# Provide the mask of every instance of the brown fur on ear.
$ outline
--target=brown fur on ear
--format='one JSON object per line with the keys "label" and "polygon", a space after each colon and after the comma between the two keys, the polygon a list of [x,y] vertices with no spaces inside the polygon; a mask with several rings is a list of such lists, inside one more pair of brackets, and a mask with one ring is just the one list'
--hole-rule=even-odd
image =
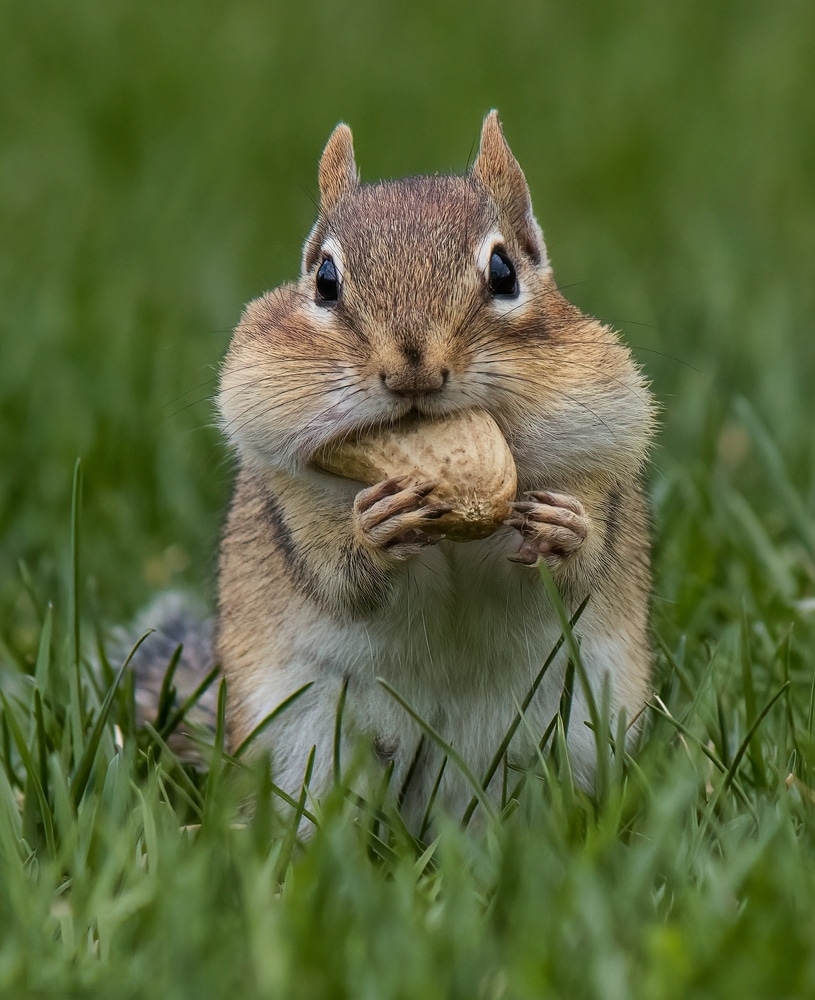
{"label": "brown fur on ear", "polygon": [[500,210],[508,219],[516,236],[524,249],[537,262],[544,254],[541,234],[533,215],[529,190],[523,171],[512,153],[503,133],[497,110],[492,110],[486,116],[483,123],[479,150],[471,170],[472,175],[484,186]]}
{"label": "brown fur on ear", "polygon": [[331,134],[320,159],[318,175],[319,183],[321,212],[330,212],[342,197],[358,186],[358,173],[353,151],[353,138],[351,130],[345,123],[339,123]]}

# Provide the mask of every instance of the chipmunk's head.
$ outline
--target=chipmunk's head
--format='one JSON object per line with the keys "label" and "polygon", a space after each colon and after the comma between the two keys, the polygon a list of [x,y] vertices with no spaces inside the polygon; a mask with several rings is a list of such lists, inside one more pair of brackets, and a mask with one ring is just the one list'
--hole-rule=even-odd
{"label": "chipmunk's head", "polygon": [[[587,319],[562,299],[555,286],[542,233],[534,217],[527,181],[504,136],[496,111],[484,119],[477,156],[463,176],[426,176],[361,185],[348,125],[337,125],[319,161],[319,216],[304,246],[300,279],[252,302],[238,327],[222,375],[220,402],[227,431],[242,451],[252,453],[263,462],[296,468],[332,438],[395,421],[413,411],[433,418],[474,406],[491,412],[511,442],[521,442],[524,424],[538,437],[551,435],[550,459],[584,423],[605,434],[609,413],[598,416],[582,398],[592,377],[616,366],[634,372],[628,354],[609,330]],[[591,348],[598,344],[617,359],[591,360]]]}
{"label": "chipmunk's head", "polygon": [[484,120],[479,151],[471,170],[465,176],[432,176],[366,185],[359,184],[351,131],[344,123],[336,126],[322,155],[319,169],[320,213],[304,248],[300,287],[310,298],[314,321],[346,332],[365,356],[365,373],[379,381],[378,399],[397,416],[411,408],[436,413],[463,405],[467,388],[460,378],[475,356],[479,333],[502,321],[512,326],[523,326],[525,308],[549,267],[542,235],[533,215],[527,182],[504,137],[495,111]]}

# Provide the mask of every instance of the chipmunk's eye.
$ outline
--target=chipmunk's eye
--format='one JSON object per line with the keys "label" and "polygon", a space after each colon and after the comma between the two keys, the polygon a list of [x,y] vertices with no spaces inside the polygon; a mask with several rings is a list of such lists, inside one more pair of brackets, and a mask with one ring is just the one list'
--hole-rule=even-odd
{"label": "chipmunk's eye", "polygon": [[489,269],[489,289],[493,296],[514,296],[518,290],[517,278],[514,266],[502,247],[495,247],[490,258]]}
{"label": "chipmunk's eye", "polygon": [[317,302],[334,302],[338,300],[339,294],[339,280],[336,267],[333,260],[329,257],[325,257],[317,272],[316,279]]}

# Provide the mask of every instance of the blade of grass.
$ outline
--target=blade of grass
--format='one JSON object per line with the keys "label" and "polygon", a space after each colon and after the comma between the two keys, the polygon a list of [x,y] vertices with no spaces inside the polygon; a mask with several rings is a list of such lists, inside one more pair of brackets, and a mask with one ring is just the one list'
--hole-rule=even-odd
{"label": "blade of grass", "polygon": [[[495,752],[482,780],[481,787],[487,790],[521,722],[522,717],[531,703],[542,681],[566,640],[565,633],[562,633],[553,646],[543,665],[530,686],[522,702],[518,711]],[[477,806],[477,798],[472,798],[462,818],[462,824],[466,828]],[[569,620],[569,628],[573,628],[582,615],[589,601],[587,596]]]}
{"label": "blade of grass", "polygon": [[121,688],[120,709],[118,720],[125,736],[135,736],[138,729],[136,711],[136,684],[133,670],[126,672]]}
{"label": "blade of grass", "polygon": [[[746,609],[743,608],[740,631],[740,653],[742,684],[747,720],[756,720],[756,699],[753,678],[750,637]],[[766,769],[760,742],[748,743],[750,758],[753,765],[756,783],[762,787],[766,787]],[[732,767],[736,757],[730,765]]]}
{"label": "blade of grass", "polygon": [[[724,779],[716,790],[707,805],[697,831],[697,839],[701,839],[714,822],[719,805],[723,797],[731,786],[738,793],[739,787],[736,781],[736,776],[740,764],[761,724],[777,701],[784,695],[787,687],[786,681],[763,707],[736,752],[730,766],[725,774]],[[759,824],[758,814],[755,808],[742,790],[741,796],[753,819],[754,823]]]}
{"label": "blade of grass", "polygon": [[568,748],[567,735],[562,719],[559,715],[556,721],[556,727],[554,737],[554,751],[553,755],[559,795],[563,812],[566,817],[573,815],[575,803],[575,791],[574,778]]}
{"label": "blade of grass", "polygon": [[208,672],[199,684],[167,721],[161,732],[165,738],[173,732],[191,709],[199,700],[220,673],[220,666],[216,665]]}
{"label": "blade of grass", "polygon": [[156,800],[154,787],[148,790],[136,787],[136,793],[141,804],[141,823],[143,834],[141,847],[143,854],[144,866],[150,878],[155,879],[159,873],[161,854],[159,848],[159,838],[154,805]]}
{"label": "blade of grass", "polygon": [[785,681],[778,690],[769,700],[758,714],[739,747],[727,772],[723,783],[724,789],[729,788],[734,781],[740,763],[743,757],[748,750],[761,724],[777,701],[784,695],[789,686],[789,681]]}
{"label": "blade of grass", "polygon": [[573,693],[574,669],[570,661],[568,665],[558,710],[553,716],[538,743],[535,754],[529,761],[509,795],[509,801],[518,799],[529,775],[537,759],[547,772],[550,772],[545,762],[546,748],[552,738],[558,724],[564,725],[564,732],[567,732],[567,726],[571,708],[571,701]]}
{"label": "blade of grass", "polygon": [[420,727],[454,764],[473,790],[479,801],[483,806],[491,820],[497,820],[497,814],[484,789],[480,787],[477,780],[459,753],[397,692],[384,678],[378,677],[377,681],[389,694],[414,720]]}
{"label": "blade of grass", "polygon": [[226,679],[222,678],[219,686],[216,721],[216,726],[210,759],[204,798],[204,808],[202,824],[206,824],[211,817],[216,804],[216,794],[222,774],[226,728],[226,712],[227,684]]}
{"label": "blade of grass", "polygon": [[[683,713],[686,718],[693,717],[705,693],[712,676],[716,655],[716,649],[712,653],[702,677],[697,680],[693,680],[681,664],[674,656],[662,637],[657,634],[657,641],[671,668],[679,678],[685,692],[691,700]],[[684,650],[685,641],[684,636],[681,641]]]}
{"label": "blade of grass", "polygon": [[397,797],[397,805],[400,810],[404,803],[412,782],[417,771],[418,765],[425,746],[425,738],[423,734],[419,740],[406,774],[404,778]]}
{"label": "blade of grass", "polygon": [[[145,723],[144,727],[159,748],[161,755],[161,766],[164,773],[161,780],[171,781],[173,785],[200,819],[204,804],[202,794],[189,777],[173,752],[155,728],[149,723]],[[149,762],[154,762],[154,755],[151,747],[147,756]]]}
{"label": "blade of grass", "polygon": [[562,720],[564,731],[568,736],[574,692],[575,666],[573,661],[569,659],[564,677],[564,681],[557,715],[550,724],[553,729],[558,717]]}
{"label": "blade of grass", "polygon": [[82,698],[81,673],[80,595],[80,525],[82,482],[81,462],[78,458],[75,464],[72,491],[71,524],[71,569],[70,608],[72,649],[72,668],[69,674],[70,693],[69,712],[72,723],[71,728],[73,759],[78,762],[82,756],[82,748],[85,729],[84,708]]}
{"label": "blade of grass", "polygon": [[448,761],[448,756],[443,756],[440,766],[437,772],[436,777],[426,804],[419,833],[419,839],[424,840],[425,835],[430,827],[433,808],[438,794],[441,783]]}
{"label": "blade of grass", "polygon": [[[39,690],[35,687],[33,695],[32,732],[29,742],[29,750],[33,759],[39,762],[38,777],[45,799],[50,801],[48,781],[48,750],[43,718],[42,699]],[[23,794],[23,835],[28,843],[35,844],[39,839],[40,815],[40,802],[30,778],[26,782]]]}
{"label": "blade of grass", "polygon": [[106,691],[113,682],[115,673],[110,663],[100,628],[94,627],[94,644],[97,668],[91,672],[91,680],[94,681],[98,699],[102,699],[102,692]]}
{"label": "blade of grass", "polygon": [[723,701],[721,694],[718,690],[715,697],[719,735],[719,742],[720,756],[725,767],[729,767],[731,760],[729,749],[729,739]]}
{"label": "blade of grass", "polygon": [[308,756],[300,795],[296,803],[282,847],[275,866],[275,881],[284,882],[283,876],[291,861],[295,845],[297,844],[299,827],[306,813],[306,804],[309,793],[309,787],[313,772],[316,750],[316,745],[311,748]]}
{"label": "blade of grass", "polygon": [[171,712],[175,695],[175,690],[173,686],[173,681],[183,650],[183,645],[179,643],[174,650],[163,676],[159,692],[155,728],[162,732],[166,724]]}
{"label": "blade of grass", "polygon": [[595,788],[603,792],[608,785],[608,706],[601,712],[596,699],[596,695],[582,659],[579,643],[569,623],[569,617],[562,599],[551,573],[544,563],[540,565],[540,575],[551,603],[556,612],[568,646],[571,660],[581,684],[589,716],[589,722],[594,734],[596,749]]}
{"label": "blade of grass", "polygon": [[12,758],[12,751],[10,730],[5,718],[5,714],[0,713],[0,744],[2,747],[2,755],[3,769],[10,786],[20,788],[20,781],[14,770]]}
{"label": "blade of grass", "polygon": [[[292,809],[299,808],[299,801],[271,780],[268,785],[272,794],[283,802]],[[223,757],[224,761],[232,766],[243,770],[247,770],[249,766],[246,761],[237,758],[235,755],[224,752]],[[318,819],[316,815],[304,807],[302,812],[303,818],[315,825],[318,825]],[[145,727],[149,730],[149,726]]]}
{"label": "blade of grass", "polygon": [[398,852],[393,849],[374,829],[367,831],[366,842],[370,852],[378,858],[381,862],[385,862],[393,866],[397,864],[400,858]]}
{"label": "blade of grass", "polygon": [[710,748],[684,724],[655,702],[651,701],[649,705],[652,711],[665,720],[675,729],[694,744],[722,774],[727,774],[728,768]]}
{"label": "blade of grass", "polygon": [[782,662],[783,678],[788,685],[785,701],[785,730],[780,739],[781,746],[791,746],[795,752],[800,749],[795,715],[791,673],[792,637],[791,629],[779,644],[775,658],[783,657]]}
{"label": "blade of grass", "polygon": [[4,693],[0,690],[0,701],[3,707],[3,716],[19,753],[27,777],[26,786],[27,793],[33,790],[39,804],[44,833],[48,852],[51,857],[55,857],[56,847],[54,820],[51,808],[39,778],[38,770],[14,715]]}
{"label": "blade of grass", "polygon": [[807,785],[811,785],[815,776],[815,736],[815,671],[813,671],[813,677],[810,686],[809,704],[808,702],[806,727],[807,737],[806,769],[803,777]]}
{"label": "blade of grass", "polygon": [[21,863],[25,860],[27,849],[24,843],[23,830],[17,799],[14,790],[8,780],[4,770],[0,768],[0,856],[3,860],[5,880],[4,891],[8,891],[9,866],[12,858],[17,858]]}
{"label": "blade of grass", "polygon": [[44,791],[47,796],[47,763],[48,741],[45,729],[42,700],[39,690],[35,688],[34,693],[34,728],[35,732],[31,742],[31,750],[36,745],[40,768],[40,777]]}
{"label": "blade of grass", "polygon": [[34,673],[35,685],[42,691],[48,691],[51,656],[51,647],[53,616],[53,606],[49,603],[45,610],[38,648]]}
{"label": "blade of grass", "polygon": [[85,790],[102,736],[114,699],[119,684],[139,643],[138,642],[119,670],[100,708],[92,729],[80,758],[70,786],[70,796],[74,809],[78,808],[80,801]]}
{"label": "blade of grass", "polygon": [[[655,702],[651,701],[648,706],[658,715],[667,721],[688,740],[692,742],[714,766],[721,774],[726,775],[729,769],[707,745],[686,726]],[[734,778],[733,783],[734,791],[738,794],[744,804],[750,811],[752,818],[757,819],[754,808],[742,786]]]}
{"label": "blade of grass", "polygon": [[333,747],[333,766],[334,780],[335,784],[339,784],[341,779],[341,756],[342,724],[349,682],[349,676],[345,675],[338,700],[335,721]]}
{"label": "blade of grass", "polygon": [[413,871],[415,879],[420,879],[427,873],[428,869],[436,870],[438,863],[435,858],[439,843],[439,839],[437,838],[426,846],[413,865]]}
{"label": "blade of grass", "polygon": [[232,754],[233,759],[239,760],[245,752],[255,741],[275,720],[312,687],[314,682],[310,681],[297,690],[283,701],[256,726]]}
{"label": "blade of grass", "polygon": [[626,761],[626,740],[628,727],[625,709],[621,708],[615,719],[616,729],[611,745],[613,753],[610,777],[612,789],[621,789],[625,777]]}
{"label": "blade of grass", "polygon": [[398,810],[386,810],[385,805],[388,799],[390,786],[395,762],[391,761],[386,768],[381,781],[375,791],[375,795],[370,800],[347,788],[343,789],[346,799],[352,802],[356,808],[372,819],[371,832],[378,837],[378,827],[383,827],[399,837],[403,843],[409,844],[416,853],[420,852],[424,846],[416,837],[411,834]]}

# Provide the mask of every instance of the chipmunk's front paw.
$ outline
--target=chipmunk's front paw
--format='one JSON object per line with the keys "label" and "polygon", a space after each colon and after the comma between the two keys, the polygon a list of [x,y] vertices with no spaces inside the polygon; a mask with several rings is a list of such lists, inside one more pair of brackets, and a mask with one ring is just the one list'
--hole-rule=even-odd
{"label": "chipmunk's front paw", "polygon": [[452,509],[451,505],[427,500],[428,496],[437,484],[433,482],[416,482],[407,477],[397,477],[385,480],[358,493],[354,502],[354,512],[357,536],[360,542],[367,547],[382,552],[397,560],[405,560],[429,545],[437,543],[445,536],[433,530],[435,520]]}
{"label": "chipmunk's front paw", "polygon": [[544,491],[524,493],[527,500],[510,503],[515,515],[504,522],[509,526],[517,528],[522,536],[522,543],[517,553],[508,557],[512,561],[534,566],[543,560],[551,570],[561,565],[584,544],[590,529],[590,522],[580,501],[569,495]]}

